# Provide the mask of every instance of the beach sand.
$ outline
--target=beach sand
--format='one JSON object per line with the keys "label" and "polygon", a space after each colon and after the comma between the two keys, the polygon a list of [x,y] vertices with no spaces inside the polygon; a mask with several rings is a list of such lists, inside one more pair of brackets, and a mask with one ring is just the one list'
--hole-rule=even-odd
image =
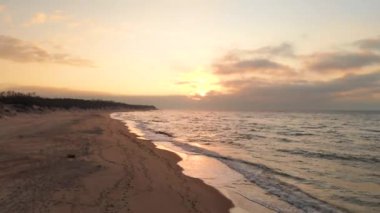
{"label": "beach sand", "polygon": [[163,212],[167,213],[196,212],[228,212],[233,205],[231,201],[226,198],[217,190],[207,185],[201,180],[185,176],[177,163],[181,158],[168,151],[158,149],[150,142],[137,139],[121,122],[111,119],[108,111],[58,111],[39,114],[21,114],[0,119],[0,212],[95,212]]}

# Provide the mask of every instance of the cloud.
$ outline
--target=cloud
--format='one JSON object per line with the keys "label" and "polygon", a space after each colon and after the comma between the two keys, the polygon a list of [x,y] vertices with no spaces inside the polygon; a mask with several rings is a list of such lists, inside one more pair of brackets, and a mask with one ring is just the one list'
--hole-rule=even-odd
{"label": "cloud", "polygon": [[324,75],[323,78],[327,80],[350,73],[368,73],[368,70],[376,68],[380,65],[380,54],[373,51],[380,50],[380,37],[372,39],[365,39],[350,43],[356,47],[354,50],[344,50],[325,52],[319,51],[309,54],[303,55],[295,53],[293,45],[289,43],[283,43],[279,45],[271,45],[253,49],[237,49],[227,52],[222,58],[218,59],[213,63],[214,73],[218,75],[251,74],[257,77],[261,77],[277,79],[297,79],[302,80],[308,75]]}
{"label": "cloud", "polygon": [[49,23],[54,23],[63,21],[68,20],[68,16],[66,16],[63,12],[59,11],[55,11],[51,13],[47,13],[39,12],[34,14],[26,23],[27,26],[35,25],[39,25]]}
{"label": "cloud", "polygon": [[256,109],[374,109],[380,108],[380,55],[372,51],[376,43],[372,38],[356,44],[358,48],[350,51],[343,50],[327,52],[317,52],[307,55],[295,54],[292,45],[284,44],[277,46],[270,46],[249,50],[236,50],[230,51],[213,63],[213,72],[221,78],[220,84],[225,89],[225,93],[214,94],[202,99],[201,103],[210,108],[222,106],[226,109],[243,109],[247,110]]}
{"label": "cloud", "polygon": [[279,82],[273,83],[254,78],[248,79],[226,81],[222,83],[231,88],[235,88],[235,92],[227,95],[222,95],[210,97],[209,104],[215,104],[215,106],[226,104],[229,108],[234,109],[294,109],[292,110],[301,109],[379,109],[380,105],[380,70],[372,73],[359,75],[354,74],[328,81],[299,81]]}
{"label": "cloud", "polygon": [[231,63],[231,62],[224,63],[222,62],[218,62],[220,63],[214,65],[215,71],[216,74],[221,75],[242,74],[242,73],[261,74],[288,74],[292,72],[290,68],[287,66],[268,59],[257,59],[253,58],[255,59],[242,60],[238,60]]}
{"label": "cloud", "polygon": [[238,93],[248,88],[250,88],[254,86],[256,87],[260,87],[268,84],[268,81],[253,77],[249,77],[251,78],[233,79],[224,80],[220,82],[224,89],[225,88],[230,94],[237,93]]}
{"label": "cloud", "polygon": [[258,54],[262,54],[270,56],[274,56],[291,57],[295,57],[294,49],[292,45],[288,43],[283,43],[277,46],[267,46],[251,51],[254,53]]}
{"label": "cloud", "polygon": [[285,66],[270,60],[266,59],[255,59],[251,60],[246,60],[240,61],[235,64],[236,67],[242,69],[263,69],[261,70],[270,69],[284,69],[285,67]]}
{"label": "cloud", "polygon": [[280,57],[281,58],[292,58],[296,57],[293,46],[291,44],[287,43],[283,43],[279,45],[270,46],[266,46],[255,49],[235,49],[230,51],[226,54],[224,56],[221,60],[226,61],[232,61],[240,59],[240,60],[247,59],[260,58],[264,58],[271,59]]}
{"label": "cloud", "polygon": [[260,48],[251,50],[247,49],[242,50],[240,49],[236,49],[229,52],[219,59],[213,63],[214,73],[218,75],[233,75],[246,74],[264,77],[273,75],[282,76],[291,76],[295,73],[291,67],[280,62],[278,62],[277,56],[284,56],[289,57],[294,55],[293,47],[290,44],[284,43],[278,46],[267,46]]}
{"label": "cloud", "polygon": [[295,93],[302,94],[304,98],[309,97],[317,96],[321,97],[330,98],[334,97],[337,93],[353,91],[359,89],[380,88],[380,70],[372,73],[359,75],[355,74],[347,75],[346,76],[329,81],[326,82],[322,81],[312,81],[304,83],[298,84],[289,84],[281,85],[281,90],[283,94],[288,93],[287,95],[294,95]]}
{"label": "cloud", "polygon": [[380,65],[380,55],[372,51],[380,51],[380,37],[376,38],[372,38],[359,40],[352,43],[353,46],[358,48],[355,50],[347,51],[323,52],[317,52],[313,54],[303,57],[301,59],[305,66],[304,68],[311,71],[316,71],[324,73],[331,72],[343,71],[347,73],[359,71],[365,68],[372,66]]}
{"label": "cloud", "polygon": [[325,72],[337,70],[351,70],[364,68],[372,65],[376,65],[380,64],[380,56],[376,54],[368,52],[331,52],[329,53],[316,53],[312,55],[305,57],[305,61],[306,69],[317,71]]}
{"label": "cloud", "polygon": [[354,41],[354,46],[356,46],[364,50],[376,51],[380,51],[380,36],[376,38],[366,39],[359,40],[355,42]]}
{"label": "cloud", "polygon": [[51,53],[45,50],[44,49],[33,44],[10,36],[0,35],[0,58],[22,63],[30,62],[47,63],[53,63],[70,65],[74,66],[78,66],[93,67],[94,65],[92,61],[85,59],[73,56],[69,54],[65,53]]}

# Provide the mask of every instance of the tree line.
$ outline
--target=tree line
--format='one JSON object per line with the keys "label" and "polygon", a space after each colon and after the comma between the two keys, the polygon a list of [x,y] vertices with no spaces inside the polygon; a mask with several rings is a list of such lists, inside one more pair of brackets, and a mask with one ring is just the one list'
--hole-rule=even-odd
{"label": "tree line", "polygon": [[56,109],[71,109],[75,108],[80,109],[97,109],[118,108],[122,108],[134,110],[148,110],[157,109],[153,106],[149,105],[133,105],[124,103],[105,100],[100,100],[96,99],[90,100],[79,99],[69,98],[46,98],[38,96],[34,93],[24,93],[12,91],[4,91],[0,93],[0,103],[5,104],[12,105],[19,108],[29,108],[36,107]]}

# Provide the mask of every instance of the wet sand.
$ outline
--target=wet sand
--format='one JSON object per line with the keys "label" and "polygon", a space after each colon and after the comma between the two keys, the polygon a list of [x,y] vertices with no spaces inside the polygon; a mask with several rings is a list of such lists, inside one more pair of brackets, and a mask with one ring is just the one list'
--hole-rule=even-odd
{"label": "wet sand", "polygon": [[121,122],[111,119],[107,111],[60,111],[41,114],[24,114],[0,119],[0,212],[132,212],[163,212],[167,213],[196,212],[228,212],[232,205],[231,201],[226,198],[218,191],[198,179],[185,176],[177,163],[181,159],[176,154],[167,151],[158,149],[150,142],[137,139]]}

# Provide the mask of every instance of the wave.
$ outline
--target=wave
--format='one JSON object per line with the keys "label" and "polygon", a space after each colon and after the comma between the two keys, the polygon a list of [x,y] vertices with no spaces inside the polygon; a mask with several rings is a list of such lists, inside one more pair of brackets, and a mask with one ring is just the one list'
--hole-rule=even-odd
{"label": "wave", "polygon": [[277,134],[281,135],[290,136],[313,136],[314,134],[306,132],[301,132],[303,131],[299,132],[285,131],[281,132],[277,132]]}
{"label": "wave", "polygon": [[380,133],[380,129],[361,129],[361,130],[369,132],[378,133]]}
{"label": "wave", "polygon": [[268,192],[278,197],[282,200],[294,206],[307,212],[340,212],[340,210],[333,206],[312,196],[293,185],[284,182],[275,177],[275,175],[293,179],[299,181],[305,181],[305,179],[288,174],[281,171],[278,171],[264,165],[230,157],[221,155],[215,152],[198,147],[193,146],[182,142],[172,141],[171,143],[181,148],[186,151],[196,154],[203,155],[217,159],[235,171],[241,174],[250,181],[254,183]]}
{"label": "wave", "polygon": [[300,128],[307,129],[313,129],[311,130],[318,129],[322,129],[328,127],[324,125],[320,125],[318,126],[303,126]]}
{"label": "wave", "polygon": [[291,143],[289,142],[294,142],[296,141],[286,138],[278,138],[278,140],[282,141],[280,142],[284,142]]}
{"label": "wave", "polygon": [[157,134],[159,134],[167,136],[172,138],[175,136],[171,133],[170,133],[163,131],[153,131]]}
{"label": "wave", "polygon": [[351,203],[355,203],[360,205],[374,207],[380,207],[380,203],[379,202],[380,196],[373,196],[373,200],[369,201],[367,200],[363,200],[357,197],[349,196],[339,196],[338,198],[342,200],[344,200]]}
{"label": "wave", "polygon": [[266,138],[266,137],[261,135],[255,134],[239,134],[237,137],[237,139],[249,140],[261,138]]}
{"label": "wave", "polygon": [[281,149],[277,149],[276,151],[293,154],[294,155],[301,155],[305,157],[314,158],[319,158],[331,160],[339,160],[354,161],[358,161],[368,163],[380,163],[380,159],[379,159],[375,157],[365,157],[365,156],[342,154],[322,152],[312,152],[304,150],[299,149],[293,150]]}

